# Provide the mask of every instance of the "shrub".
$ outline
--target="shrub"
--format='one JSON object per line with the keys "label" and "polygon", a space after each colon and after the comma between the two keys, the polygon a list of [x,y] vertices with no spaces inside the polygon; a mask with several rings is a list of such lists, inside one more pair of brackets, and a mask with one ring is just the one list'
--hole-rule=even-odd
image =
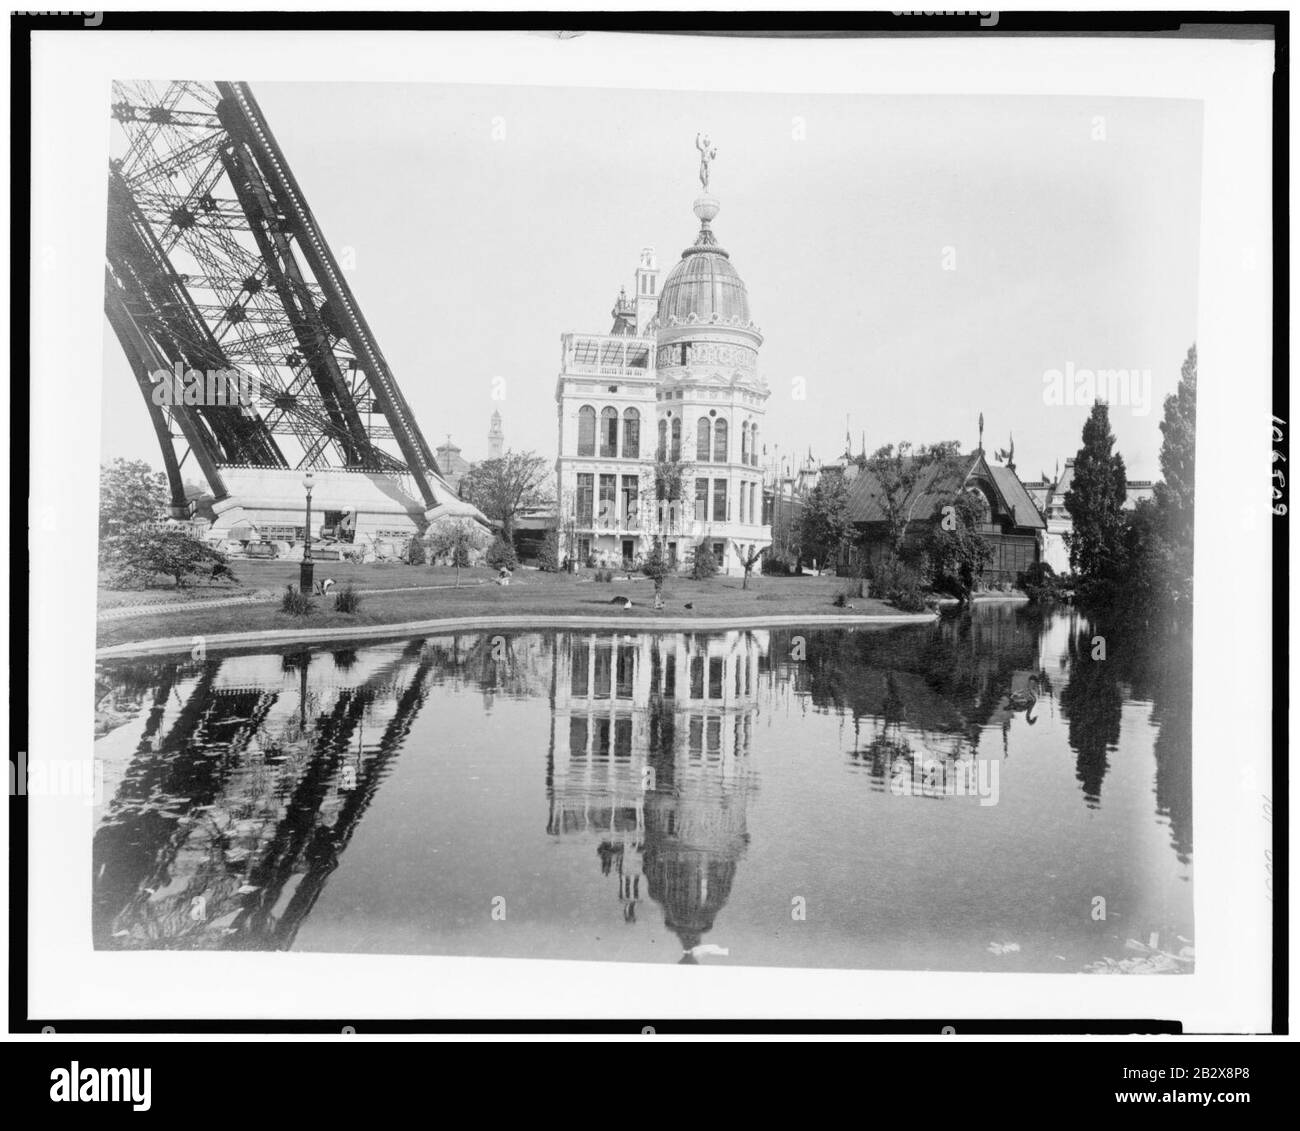
{"label": "shrub", "polygon": [[787,561],[780,559],[768,554],[761,560],[760,569],[764,575],[785,577],[792,576],[795,572]]}
{"label": "shrub", "polygon": [[538,559],[539,567],[543,572],[557,572],[560,567],[559,538],[558,530],[551,530],[546,535],[541,546]]}
{"label": "shrub", "polygon": [[427,551],[423,540],[418,534],[411,537],[408,543],[406,554],[407,564],[417,566],[427,564]]}
{"label": "shrub", "polygon": [[190,582],[201,579],[213,582],[220,580],[237,581],[225,554],[212,545],[179,529],[144,528],[114,539],[104,555],[114,570],[111,582],[117,588],[149,587],[157,574],[172,577],[177,588],[185,588]]}
{"label": "shrub", "polygon": [[597,568],[594,573],[593,580],[598,583],[612,583],[614,576],[614,570],[605,568]]}
{"label": "shrub", "polygon": [[513,570],[518,569],[518,557],[513,545],[509,540],[498,534],[485,553],[485,561],[487,565],[495,569],[503,568]]}
{"label": "shrub", "polygon": [[1019,580],[1021,586],[1032,602],[1045,602],[1057,599],[1065,587],[1066,578],[1056,574],[1052,566],[1043,560],[1032,563],[1021,574]]}
{"label": "shrub", "polygon": [[718,563],[711,550],[702,545],[695,549],[692,570],[692,578],[696,580],[707,580],[715,576],[719,569]]}
{"label": "shrub", "polygon": [[361,603],[361,595],[350,581],[336,592],[334,598],[334,609],[338,612],[348,614],[355,614],[358,610]]}
{"label": "shrub", "polygon": [[915,613],[926,611],[932,603],[927,600],[924,593],[917,587],[909,587],[895,590],[890,596],[890,603],[902,612]]}
{"label": "shrub", "polygon": [[303,593],[292,585],[288,585],[282,599],[280,608],[281,612],[293,615],[300,616],[309,614],[315,610],[315,603],[309,595]]}

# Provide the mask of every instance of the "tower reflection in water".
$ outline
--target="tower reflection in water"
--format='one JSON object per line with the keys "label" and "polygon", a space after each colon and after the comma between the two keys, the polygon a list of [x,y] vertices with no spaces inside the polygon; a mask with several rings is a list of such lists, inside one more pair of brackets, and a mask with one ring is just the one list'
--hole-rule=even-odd
{"label": "tower reflection in water", "polygon": [[549,835],[559,838],[586,838],[592,842],[603,873],[615,877],[625,920],[634,921],[646,897],[661,907],[665,925],[681,941],[684,962],[691,962],[730,895],[738,864],[747,847],[746,805],[757,783],[748,760],[757,701],[760,657],[767,653],[768,637],[764,632],[734,632],[711,636],[694,634],[617,636],[561,634],[556,639],[552,750],[548,771]]}

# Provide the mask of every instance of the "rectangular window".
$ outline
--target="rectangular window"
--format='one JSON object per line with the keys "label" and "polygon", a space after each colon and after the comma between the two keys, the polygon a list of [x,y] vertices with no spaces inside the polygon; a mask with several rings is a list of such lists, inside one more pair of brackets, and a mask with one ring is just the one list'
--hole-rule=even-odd
{"label": "rectangular window", "polygon": [[638,519],[639,481],[637,477],[624,475],[622,479],[622,493],[623,513],[627,528],[635,528]]}
{"label": "rectangular window", "polygon": [[590,649],[589,644],[586,640],[574,640],[571,652],[571,694],[575,697],[584,698],[588,693]]}
{"label": "rectangular window", "polygon": [[728,520],[728,481],[724,479],[714,479],[712,519],[717,523]]}
{"label": "rectangular window", "polygon": [[582,525],[590,525],[593,519],[594,487],[594,475],[590,473],[578,473],[577,478],[577,521]]}
{"label": "rectangular window", "polygon": [[709,482],[707,478],[696,478],[695,483],[695,510],[694,517],[696,521],[708,521],[708,500]]}
{"label": "rectangular window", "polygon": [[617,660],[617,682],[616,697],[629,700],[633,694],[635,651],[634,647],[630,645],[622,645],[618,647]]}
{"label": "rectangular window", "polygon": [[689,672],[690,682],[690,698],[699,700],[704,698],[704,656],[696,655],[690,658]]}
{"label": "rectangular window", "polygon": [[597,646],[595,653],[593,698],[600,699],[609,699],[611,689],[613,652],[612,645],[607,644],[603,646]]}
{"label": "rectangular window", "polygon": [[570,760],[585,760],[589,738],[587,721],[586,717],[570,716]]}
{"label": "rectangular window", "polygon": [[616,476],[612,474],[600,474],[599,479],[599,490],[597,517],[600,523],[612,523],[616,517]]}
{"label": "rectangular window", "polygon": [[723,696],[723,684],[724,666],[722,657],[710,657],[709,662],[709,683],[708,698],[719,701]]}

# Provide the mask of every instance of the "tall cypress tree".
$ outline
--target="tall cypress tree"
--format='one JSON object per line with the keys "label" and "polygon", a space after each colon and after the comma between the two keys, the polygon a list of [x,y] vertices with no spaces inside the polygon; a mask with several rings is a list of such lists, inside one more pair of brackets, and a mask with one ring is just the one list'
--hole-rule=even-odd
{"label": "tall cypress tree", "polygon": [[1086,582],[1117,581],[1123,566],[1125,526],[1123,508],[1126,497],[1126,469],[1121,455],[1113,451],[1115,439],[1110,427],[1107,404],[1098,400],[1094,405],[1082,431],[1082,446],[1075,458],[1072,487],[1065,495],[1065,506],[1072,519],[1073,531],[1066,536],[1072,569]]}
{"label": "tall cypress tree", "polygon": [[1197,362],[1196,348],[1193,344],[1183,364],[1177,391],[1164,399],[1164,418],[1160,424],[1163,440],[1159,458],[1164,481],[1155,486],[1155,498],[1161,510],[1166,533],[1175,545],[1190,547],[1193,539]]}

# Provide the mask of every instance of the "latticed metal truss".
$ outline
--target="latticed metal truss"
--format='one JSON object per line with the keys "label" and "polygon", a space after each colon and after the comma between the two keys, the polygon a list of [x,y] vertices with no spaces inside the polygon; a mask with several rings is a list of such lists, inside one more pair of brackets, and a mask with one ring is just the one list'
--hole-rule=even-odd
{"label": "latticed metal truss", "polygon": [[[125,134],[125,153],[110,163],[106,287],[106,310],[142,391],[160,443],[175,505],[186,502],[179,469],[192,452],[217,499],[227,496],[220,469],[223,464],[273,468],[350,468],[409,474],[429,507],[438,466],[248,85],[221,82],[115,82],[112,115]],[[154,373],[238,371],[252,393],[251,404],[157,404]]]}

